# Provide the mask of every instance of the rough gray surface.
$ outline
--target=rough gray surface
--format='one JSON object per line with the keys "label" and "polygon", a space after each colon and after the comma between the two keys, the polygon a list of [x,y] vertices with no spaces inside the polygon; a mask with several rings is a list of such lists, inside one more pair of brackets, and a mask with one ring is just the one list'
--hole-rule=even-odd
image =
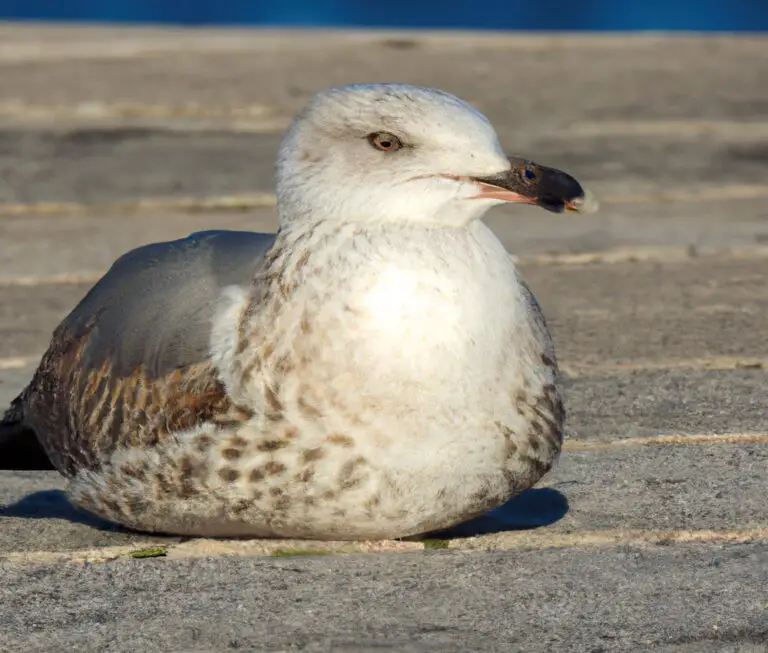
{"label": "rough gray surface", "polygon": [[0,186],[0,202],[12,203],[66,201],[93,203],[134,199],[146,196],[163,196],[220,194],[272,188],[274,162],[280,135],[207,134],[116,128],[93,130],[82,129],[61,133],[0,130],[0,165],[10,171]]}
{"label": "rough gray surface", "polygon": [[724,256],[693,258],[680,262],[645,262],[579,266],[526,266],[523,272],[539,296],[557,340],[559,354],[563,362],[640,361],[673,361],[677,359],[723,356],[766,356],[765,321],[768,314],[768,296],[764,289],[767,259],[743,259]]}
{"label": "rough gray surface", "polygon": [[[73,510],[63,495],[64,481],[54,472],[0,472],[0,651],[443,651],[755,653],[768,651],[768,510],[765,499],[768,462],[768,350],[766,346],[768,238],[765,179],[768,170],[765,77],[768,43],[764,38],[707,38],[281,33],[0,26],[0,402],[4,404],[27,382],[53,328],[90,287],[75,277],[97,275],[128,248],[206,228],[273,229],[276,215],[270,206],[247,212],[210,208],[209,199],[272,190],[272,159],[283,125],[314,91],[328,84],[388,80],[420,83],[455,92],[488,113],[509,149],[569,170],[608,200],[594,217],[555,216],[523,206],[493,210],[487,221],[516,256],[547,314],[565,371],[571,438],[556,470],[537,488],[454,534],[491,533],[450,545],[502,549],[286,558],[220,557],[214,545],[205,559],[125,559],[82,565],[51,562],[58,556],[162,543],[171,549],[205,543],[121,531]],[[594,264],[567,257],[573,253],[595,254]],[[77,202],[83,207],[42,207],[46,202]],[[547,252],[566,258],[547,262]]]}
{"label": "rough gray surface", "polygon": [[270,560],[214,559],[175,562],[158,559],[82,568],[70,566],[0,571],[0,621],[6,625],[5,645],[11,650],[60,651],[63,647],[91,651],[292,651],[451,651],[548,653],[552,651],[674,651],[687,645],[698,651],[764,651],[768,632],[765,586],[768,582],[768,548],[765,543],[732,546],[686,545],[648,549],[521,551],[513,553],[436,553]]}
{"label": "rough gray surface", "polygon": [[674,371],[634,372],[567,379],[564,385],[569,418],[570,437],[582,440],[626,438],[659,434],[689,434],[728,433],[736,430],[759,433],[768,432],[768,373],[763,369],[719,370],[700,370],[683,369]]}

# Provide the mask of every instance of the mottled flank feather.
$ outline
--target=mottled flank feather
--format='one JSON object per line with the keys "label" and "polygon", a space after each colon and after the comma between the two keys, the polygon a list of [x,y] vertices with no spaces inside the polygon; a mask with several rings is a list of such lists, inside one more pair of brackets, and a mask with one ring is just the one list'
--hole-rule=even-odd
{"label": "mottled flank feather", "polygon": [[[211,363],[204,362],[177,369],[159,378],[150,379],[142,365],[127,376],[114,375],[108,355],[98,368],[89,368],[83,360],[89,344],[90,330],[76,339],[63,329],[58,329],[25,394],[27,422],[40,436],[43,445],[57,468],[67,476],[73,476],[81,468],[95,469],[119,447],[153,447],[176,432],[192,428],[206,422],[228,422],[244,411],[235,411]],[[88,445],[83,447],[83,437],[87,437]]]}

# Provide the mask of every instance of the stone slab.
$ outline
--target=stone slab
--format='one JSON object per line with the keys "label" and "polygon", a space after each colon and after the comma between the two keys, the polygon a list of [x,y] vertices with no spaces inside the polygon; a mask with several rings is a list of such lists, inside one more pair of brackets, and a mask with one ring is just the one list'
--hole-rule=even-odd
{"label": "stone slab", "polygon": [[97,203],[132,200],[155,196],[200,196],[272,189],[274,163],[280,135],[248,135],[232,133],[189,133],[127,128],[123,129],[85,129],[61,133],[10,130],[0,131],[0,166],[7,171],[0,185],[0,202],[15,204],[46,202],[68,202]]}
{"label": "stone slab", "polygon": [[763,369],[720,370],[679,369],[678,370],[640,371],[566,378],[564,388],[568,418],[569,437],[576,440],[604,441],[627,438],[639,438],[665,434],[684,435],[742,433],[768,433],[768,371]]}
{"label": "stone slab", "polygon": [[683,261],[654,261],[574,266],[531,265],[523,267],[523,272],[539,298],[557,342],[560,357],[564,363],[578,361],[599,364],[609,361],[630,362],[644,360],[673,362],[677,360],[719,356],[765,356],[765,322],[768,315],[768,296],[765,292],[765,260],[726,256],[693,256]]}
{"label": "stone slab", "polygon": [[108,650],[116,652],[157,649],[176,652],[242,650],[260,651],[449,652],[547,653],[556,650],[615,653],[643,651],[673,653],[765,653],[768,634],[765,587],[768,582],[768,550],[763,542],[738,545],[684,545],[668,547],[500,552],[446,552],[369,556],[333,556],[280,559],[219,558],[173,561],[160,558],[89,566],[0,567],[0,615],[4,644],[12,651]]}

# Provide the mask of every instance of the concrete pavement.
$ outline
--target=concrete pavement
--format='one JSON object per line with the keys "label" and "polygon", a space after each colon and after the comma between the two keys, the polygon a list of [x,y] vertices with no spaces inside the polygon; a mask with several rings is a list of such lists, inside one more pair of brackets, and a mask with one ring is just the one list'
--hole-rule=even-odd
{"label": "concrete pavement", "polygon": [[[568,170],[603,198],[602,213],[588,217],[554,216],[529,208],[495,209],[487,220],[515,256],[547,313],[565,372],[570,438],[558,467],[540,486],[483,519],[426,542],[334,543],[187,540],[124,532],[71,509],[60,476],[46,472],[0,472],[0,651],[137,651],[159,648],[170,651],[658,651],[669,653],[768,651],[768,338],[768,190],[768,127],[765,77],[768,43],[764,38],[572,37],[396,33],[280,33],[3,26],[0,30],[0,304],[0,401],[4,406],[27,381],[54,327],[112,261],[130,247],[207,228],[274,229],[271,166],[283,127],[313,91],[333,83],[395,80],[436,86],[458,94],[488,113],[508,150]],[[133,559],[132,550],[164,546],[165,557]]]}

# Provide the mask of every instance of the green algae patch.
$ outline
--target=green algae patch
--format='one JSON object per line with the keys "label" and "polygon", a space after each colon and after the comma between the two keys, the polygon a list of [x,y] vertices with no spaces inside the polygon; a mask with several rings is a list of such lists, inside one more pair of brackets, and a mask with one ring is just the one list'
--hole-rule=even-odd
{"label": "green algae patch", "polygon": [[434,550],[449,549],[449,541],[444,539],[426,539],[422,541],[425,550]]}

